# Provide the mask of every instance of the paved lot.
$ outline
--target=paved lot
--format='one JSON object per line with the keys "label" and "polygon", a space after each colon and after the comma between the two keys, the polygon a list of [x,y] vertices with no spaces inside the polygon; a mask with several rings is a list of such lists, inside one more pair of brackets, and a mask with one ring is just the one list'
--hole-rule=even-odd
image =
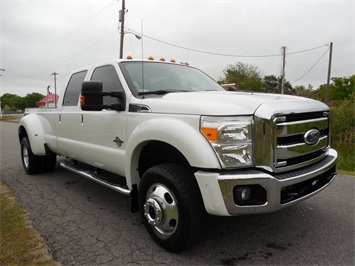
{"label": "paved lot", "polygon": [[354,214],[355,202],[354,197],[355,177],[339,176],[331,186],[321,193],[306,201],[277,213],[237,217],[207,217],[206,222],[206,233],[195,248],[179,254],[171,254],[158,247],[149,237],[140,221],[139,215],[130,213],[129,198],[114,192],[104,187],[57,167],[56,171],[35,176],[29,176],[24,173],[20,159],[20,151],[17,136],[17,124],[0,122],[1,146],[0,153],[1,177],[18,195],[25,208],[29,213],[34,227],[37,228],[49,246],[55,258],[65,265],[101,265],[136,264],[155,265],[159,264],[180,265],[192,264],[197,265],[306,265],[355,265],[354,244]]}

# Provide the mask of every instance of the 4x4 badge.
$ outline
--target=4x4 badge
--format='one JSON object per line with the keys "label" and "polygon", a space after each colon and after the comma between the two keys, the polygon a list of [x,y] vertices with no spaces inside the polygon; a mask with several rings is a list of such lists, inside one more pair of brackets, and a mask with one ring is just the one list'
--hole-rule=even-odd
{"label": "4x4 badge", "polygon": [[304,140],[306,144],[310,145],[314,145],[318,143],[320,138],[321,133],[320,132],[318,129],[312,129],[308,131],[304,134]]}
{"label": "4x4 badge", "polygon": [[121,139],[120,138],[119,136],[116,136],[114,140],[112,141],[115,142],[118,147],[122,147],[120,146],[125,142]]}

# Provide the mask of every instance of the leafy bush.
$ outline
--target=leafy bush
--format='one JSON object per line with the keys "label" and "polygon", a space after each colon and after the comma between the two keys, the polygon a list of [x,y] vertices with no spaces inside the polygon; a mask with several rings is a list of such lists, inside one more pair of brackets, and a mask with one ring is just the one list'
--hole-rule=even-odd
{"label": "leafy bush", "polygon": [[332,146],[339,152],[338,168],[344,170],[355,171],[354,163],[355,157],[355,104],[355,92],[354,92],[344,100],[339,103],[339,105],[332,107],[332,120],[331,124],[332,142]]}

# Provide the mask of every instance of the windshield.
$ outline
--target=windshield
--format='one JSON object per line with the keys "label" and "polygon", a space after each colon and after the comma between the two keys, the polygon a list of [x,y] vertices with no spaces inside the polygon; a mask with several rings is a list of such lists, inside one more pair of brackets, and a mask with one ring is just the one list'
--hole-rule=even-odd
{"label": "windshield", "polygon": [[205,91],[214,90],[223,91],[223,88],[211,78],[198,69],[184,65],[155,62],[145,62],[134,61],[130,62],[124,62],[120,63],[121,69],[132,92],[135,96],[139,95],[154,94],[163,94],[172,92],[199,91]]}

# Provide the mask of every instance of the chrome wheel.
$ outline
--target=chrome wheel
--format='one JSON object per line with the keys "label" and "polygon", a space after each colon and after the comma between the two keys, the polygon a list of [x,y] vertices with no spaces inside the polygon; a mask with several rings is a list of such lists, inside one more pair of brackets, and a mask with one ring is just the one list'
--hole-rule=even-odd
{"label": "chrome wheel", "polygon": [[161,184],[154,184],[149,187],[146,196],[146,200],[143,206],[144,210],[144,215],[147,220],[149,225],[154,229],[159,238],[164,239],[175,233],[178,227],[179,223],[179,211],[177,201],[175,195],[165,186]]}
{"label": "chrome wheel", "polygon": [[27,147],[24,145],[23,144],[22,151],[22,157],[25,168],[28,168],[29,166],[29,153]]}
{"label": "chrome wheel", "polygon": [[176,164],[162,164],[153,166],[145,171],[139,185],[139,200],[140,212],[143,223],[147,231],[156,243],[167,250],[175,252],[183,250],[196,243],[201,227],[201,221],[203,209],[203,201],[196,181],[190,169]]}
{"label": "chrome wheel", "polygon": [[41,168],[42,161],[42,157],[37,155],[33,154],[29,141],[27,137],[23,137],[21,141],[21,157],[23,166],[27,174],[31,174],[29,175],[35,174],[40,172]]}

